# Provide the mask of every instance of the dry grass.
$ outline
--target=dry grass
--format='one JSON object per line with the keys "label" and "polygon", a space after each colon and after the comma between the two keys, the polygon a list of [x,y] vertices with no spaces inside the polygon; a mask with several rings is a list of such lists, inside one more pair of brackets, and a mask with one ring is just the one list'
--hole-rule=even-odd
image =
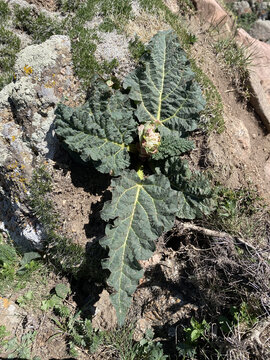
{"label": "dry grass", "polygon": [[143,43],[147,43],[158,31],[163,30],[169,29],[170,27],[165,21],[164,13],[158,10],[155,16],[150,14],[143,10],[140,10],[139,14],[133,19],[129,21],[125,27],[125,31],[128,36],[132,37],[136,34]]}

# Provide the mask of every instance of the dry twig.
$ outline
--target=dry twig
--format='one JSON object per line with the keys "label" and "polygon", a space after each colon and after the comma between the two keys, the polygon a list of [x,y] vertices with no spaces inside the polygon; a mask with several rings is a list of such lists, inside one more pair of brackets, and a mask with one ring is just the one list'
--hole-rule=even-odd
{"label": "dry twig", "polygon": [[211,237],[221,238],[225,239],[230,240],[233,242],[237,242],[249,249],[255,252],[258,257],[263,260],[270,260],[270,254],[266,255],[266,254],[259,253],[258,249],[244,239],[239,237],[234,237],[225,232],[218,231],[209,229],[196,225],[192,223],[184,222],[186,223],[178,222],[176,224],[177,229],[182,232],[186,230],[194,231],[205,235]]}

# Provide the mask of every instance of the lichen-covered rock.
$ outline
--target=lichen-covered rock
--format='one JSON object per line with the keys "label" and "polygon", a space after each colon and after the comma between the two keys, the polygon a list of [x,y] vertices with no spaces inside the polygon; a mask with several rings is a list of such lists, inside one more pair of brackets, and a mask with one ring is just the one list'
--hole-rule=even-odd
{"label": "lichen-covered rock", "polygon": [[266,42],[270,41],[270,20],[264,20],[258,19],[252,26],[250,30],[250,35],[256,39]]}
{"label": "lichen-covered rock", "polygon": [[[77,105],[81,95],[78,82],[73,74],[71,55],[70,40],[65,36],[53,36],[41,45],[32,45],[22,50],[17,56],[15,67],[15,81],[3,88],[0,94],[0,196],[1,203],[0,219],[11,234],[13,239],[25,247],[39,247],[42,239],[42,229],[38,228],[29,216],[29,210],[26,205],[26,199],[28,195],[28,183],[30,182],[34,166],[37,160],[48,159],[53,159],[58,148],[58,142],[55,136],[53,126],[55,106],[61,101],[71,106]],[[74,94],[72,99],[67,98],[70,94]]]}
{"label": "lichen-covered rock", "polygon": [[238,1],[233,3],[233,8],[237,13],[239,15],[250,13],[252,12],[250,5],[248,2],[249,1]]}
{"label": "lichen-covered rock", "polygon": [[[22,321],[22,310],[13,302],[6,298],[0,296],[0,326],[5,326],[6,331],[10,332],[15,330]],[[0,357],[1,355],[1,348],[0,350]]]}
{"label": "lichen-covered rock", "polygon": [[105,60],[109,62],[115,59],[118,63],[116,74],[115,74],[118,78],[123,79],[130,71],[134,69],[135,65],[134,60],[132,60],[129,49],[129,39],[125,35],[119,34],[115,31],[108,33],[104,33],[100,32],[98,33],[99,39],[95,53],[95,57],[96,57],[98,61],[103,61]]}

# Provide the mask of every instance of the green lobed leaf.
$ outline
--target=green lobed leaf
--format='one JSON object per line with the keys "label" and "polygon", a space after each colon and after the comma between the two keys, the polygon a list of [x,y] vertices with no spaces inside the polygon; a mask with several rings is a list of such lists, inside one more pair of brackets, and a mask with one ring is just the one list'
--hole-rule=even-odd
{"label": "green lobed leaf", "polygon": [[178,211],[176,215],[177,217],[187,219],[193,219],[202,217],[204,215],[208,215],[215,209],[215,202],[213,198],[213,191],[209,180],[201,173],[197,171],[192,172],[189,168],[187,161],[179,160],[181,159],[171,158],[165,162],[165,166],[161,170],[169,179],[173,189],[177,190],[178,202]]}
{"label": "green lobed leaf", "polygon": [[155,248],[153,241],[164,231],[171,229],[174,223],[175,214],[177,211],[177,199],[176,192],[171,189],[168,179],[163,175],[152,175],[142,181],[135,171],[123,171],[122,178],[112,179],[112,201],[106,202],[101,214],[102,217],[105,221],[114,220],[114,225],[108,224],[106,228],[106,235],[100,242],[102,246],[109,248],[109,257],[104,264],[104,268],[109,269],[111,274],[107,282],[115,289],[116,293],[111,296],[111,301],[116,309],[119,323],[123,325],[126,314],[131,303],[131,297],[143,273],[137,260],[144,260],[149,258],[152,254]]}
{"label": "green lobed leaf", "polygon": [[57,296],[62,299],[65,299],[70,292],[70,289],[68,285],[67,287],[67,285],[63,283],[60,283],[55,286],[55,291]]}
{"label": "green lobed leaf", "polygon": [[127,147],[133,140],[136,125],[128,96],[118,91],[114,92],[107,86],[101,83],[96,83],[94,91],[88,102],[84,105],[75,109],[69,107],[62,104],[58,105],[56,112],[56,119],[55,123],[56,129],[56,133],[63,141],[70,151],[80,154],[81,159],[86,162],[91,160],[99,172],[117,175],[124,169],[130,165],[130,160]]}
{"label": "green lobed leaf", "polygon": [[171,157],[178,156],[193,149],[194,149],[194,142],[186,138],[180,138],[177,134],[173,133],[169,135],[162,136],[161,143],[161,144],[158,149],[157,153],[152,155],[152,159],[157,160],[167,159],[167,158]]}
{"label": "green lobed leaf", "polygon": [[181,134],[195,130],[198,126],[199,118],[199,112],[203,109],[205,104],[200,87],[194,79],[194,75],[184,51],[180,46],[177,35],[172,30],[166,30],[156,34],[150,41],[146,52],[141,59],[143,65],[137,68],[125,78],[123,85],[125,89],[130,89],[129,97],[138,104],[136,114],[140,122],[143,123],[150,121],[162,124],[163,131],[175,130]]}

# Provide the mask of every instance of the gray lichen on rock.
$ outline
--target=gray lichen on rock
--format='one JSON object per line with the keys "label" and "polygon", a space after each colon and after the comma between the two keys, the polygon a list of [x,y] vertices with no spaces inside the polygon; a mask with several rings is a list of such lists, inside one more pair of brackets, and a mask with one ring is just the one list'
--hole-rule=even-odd
{"label": "gray lichen on rock", "polygon": [[105,60],[109,62],[113,60],[117,60],[118,65],[115,71],[115,75],[122,80],[129,72],[135,68],[135,63],[131,56],[129,49],[129,40],[125,35],[119,34],[115,30],[109,33],[98,32],[99,41],[95,52],[95,56],[99,62]]}
{"label": "gray lichen on rock", "polygon": [[0,93],[0,107],[1,111],[0,120],[0,193],[1,206],[0,220],[15,241],[25,248],[40,247],[43,236],[42,229],[32,217],[30,209],[27,207],[28,185],[31,180],[35,162],[53,158],[58,148],[58,141],[53,131],[54,111],[57,104],[65,99],[70,93],[74,94],[74,98],[65,102],[70,105],[74,104],[74,99],[80,95],[79,83],[73,74],[72,67],[70,40],[67,36],[60,36],[56,35],[39,45],[32,45],[18,52],[15,67],[16,80],[4,87]]}

